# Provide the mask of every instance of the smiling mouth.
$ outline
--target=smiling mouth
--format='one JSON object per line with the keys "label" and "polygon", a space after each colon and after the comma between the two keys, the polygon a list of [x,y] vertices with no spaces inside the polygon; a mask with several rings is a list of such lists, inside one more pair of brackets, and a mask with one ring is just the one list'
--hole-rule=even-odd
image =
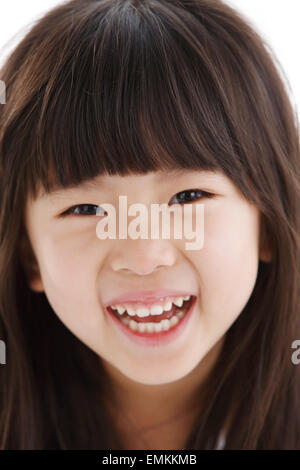
{"label": "smiling mouth", "polygon": [[156,315],[149,315],[145,317],[141,317],[137,315],[129,315],[126,310],[120,315],[117,310],[110,307],[107,307],[108,312],[133,331],[137,331],[143,333],[151,333],[164,331],[168,331],[180,323],[190,309],[196,297],[191,295],[189,300],[184,301],[181,307],[172,304],[172,308],[168,311],[164,311],[162,314]]}

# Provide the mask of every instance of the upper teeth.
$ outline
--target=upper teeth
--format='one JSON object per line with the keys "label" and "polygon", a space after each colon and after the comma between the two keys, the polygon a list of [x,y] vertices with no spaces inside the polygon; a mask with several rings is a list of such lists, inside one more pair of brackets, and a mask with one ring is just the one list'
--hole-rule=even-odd
{"label": "upper teeth", "polygon": [[153,305],[149,308],[145,306],[142,306],[135,308],[131,305],[124,304],[122,305],[112,305],[111,308],[117,310],[121,316],[126,310],[129,316],[134,316],[145,317],[150,315],[159,315],[163,313],[163,311],[170,311],[172,308],[172,303],[178,307],[182,307],[184,301],[189,300],[191,296],[187,296],[185,297],[176,297],[174,301],[167,300],[162,304],[156,303],[158,304]]}

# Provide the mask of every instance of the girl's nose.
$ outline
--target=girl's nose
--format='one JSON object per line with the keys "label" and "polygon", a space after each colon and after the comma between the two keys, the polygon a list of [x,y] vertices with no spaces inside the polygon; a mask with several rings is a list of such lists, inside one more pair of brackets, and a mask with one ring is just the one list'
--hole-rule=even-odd
{"label": "girl's nose", "polygon": [[114,253],[111,259],[111,266],[114,271],[123,272],[127,274],[148,275],[161,268],[165,268],[173,266],[175,264],[176,258],[175,249],[170,242],[166,242],[158,240],[132,240],[126,243]]}

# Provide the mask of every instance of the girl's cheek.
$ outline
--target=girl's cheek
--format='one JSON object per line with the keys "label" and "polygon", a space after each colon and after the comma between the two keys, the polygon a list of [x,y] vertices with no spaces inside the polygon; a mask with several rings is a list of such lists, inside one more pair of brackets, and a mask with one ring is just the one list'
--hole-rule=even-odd
{"label": "girl's cheek", "polygon": [[208,252],[220,260],[219,261],[238,258],[246,250],[253,255],[253,249],[258,249],[259,221],[258,211],[242,200],[234,200],[232,203],[224,204],[214,211],[206,211],[206,215],[204,221],[205,232],[203,252]]}
{"label": "girl's cheek", "polygon": [[231,279],[237,277],[248,268],[251,275],[258,262],[258,248],[259,234],[258,213],[249,206],[242,202],[238,204],[224,205],[217,210],[206,211],[204,222],[204,243],[202,249],[196,252],[191,252],[190,259],[197,263],[197,269],[202,277],[217,280],[219,276]]}
{"label": "girl's cheek", "polygon": [[251,210],[248,206],[240,205],[240,211],[232,207],[219,213],[217,217],[206,217],[204,248],[197,255],[196,261],[200,279],[200,288],[203,311],[212,317],[220,315],[236,316],[244,306],[252,292],[257,277],[258,261],[258,217],[256,212]]}
{"label": "girl's cheek", "polygon": [[107,250],[107,242],[98,240],[96,235],[87,230],[80,230],[72,232],[68,231],[57,233],[49,233],[42,238],[40,249],[40,262],[41,268],[44,272],[44,277],[54,286],[59,288],[63,285],[66,290],[71,290],[81,288],[91,282],[91,278],[98,269]]}

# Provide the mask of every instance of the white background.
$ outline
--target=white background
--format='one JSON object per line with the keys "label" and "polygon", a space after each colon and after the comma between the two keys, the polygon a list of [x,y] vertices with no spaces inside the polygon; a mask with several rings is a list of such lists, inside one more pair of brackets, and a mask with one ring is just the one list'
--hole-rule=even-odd
{"label": "white background", "polygon": [[[226,0],[226,2],[240,12],[255,28],[260,34],[270,47],[283,70],[283,77],[292,102],[299,114],[300,104],[300,54],[298,50],[300,46],[300,0]],[[9,52],[13,49],[34,22],[48,10],[65,1],[53,0],[16,0],[6,1],[2,0],[0,12],[0,67]]]}

